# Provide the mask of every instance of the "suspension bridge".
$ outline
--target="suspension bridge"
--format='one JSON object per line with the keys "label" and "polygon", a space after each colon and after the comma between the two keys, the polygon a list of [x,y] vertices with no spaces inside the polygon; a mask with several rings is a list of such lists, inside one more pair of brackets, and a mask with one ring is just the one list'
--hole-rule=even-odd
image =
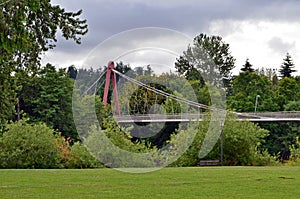
{"label": "suspension bridge", "polygon": [[[106,75],[103,99],[102,104],[107,105],[110,85],[111,81],[112,83],[113,95],[115,112],[114,117],[118,123],[148,123],[175,122],[179,122],[200,121],[210,116],[207,113],[199,111],[200,110],[224,113],[230,112],[236,115],[238,121],[243,121],[245,120],[255,122],[300,122],[300,112],[295,111],[289,112],[265,112],[241,113],[224,110],[226,109],[206,105],[180,97],[176,95],[156,88],[148,84],[139,81],[119,72],[115,69],[114,62],[110,61],[106,70],[102,73],[98,79],[89,89],[96,85],[99,80],[105,75]],[[121,111],[120,106],[117,87],[117,75],[125,80],[142,89],[148,93],[152,93],[152,104],[149,105],[156,107],[158,96],[161,96],[167,99],[173,100],[175,103],[184,104],[190,107],[189,110],[193,109],[198,111],[186,113],[178,113],[172,111],[168,113],[164,112],[165,113],[149,113],[149,106],[148,104],[150,100],[145,94],[143,103],[138,109],[136,107],[138,97],[136,96],[132,98],[131,108],[128,99],[127,108],[123,109],[126,111]],[[145,109],[141,111],[141,106]]]}

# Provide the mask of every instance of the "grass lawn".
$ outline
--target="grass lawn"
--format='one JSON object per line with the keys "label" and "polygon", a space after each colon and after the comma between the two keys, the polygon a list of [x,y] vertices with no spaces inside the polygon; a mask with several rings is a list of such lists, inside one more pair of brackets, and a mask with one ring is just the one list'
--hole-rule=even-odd
{"label": "grass lawn", "polygon": [[181,198],[282,198],[300,198],[300,167],[286,167],[208,167],[186,168],[166,168],[155,172],[139,174],[125,173],[111,169],[64,170],[0,170],[0,199],[11,198],[54,198],[58,199],[71,198]]}

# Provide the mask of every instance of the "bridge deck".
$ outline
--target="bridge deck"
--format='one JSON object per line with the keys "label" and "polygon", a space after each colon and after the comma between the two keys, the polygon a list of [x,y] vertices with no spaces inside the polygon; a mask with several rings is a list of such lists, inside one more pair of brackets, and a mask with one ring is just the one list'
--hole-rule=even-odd
{"label": "bridge deck", "polygon": [[[168,122],[181,122],[198,121],[202,121],[206,116],[207,118],[207,114],[181,114],[165,115],[153,114],[150,114],[146,115],[127,115],[115,116],[115,119],[120,123],[129,123],[136,122],[134,123]],[[268,112],[263,113],[237,113],[238,118],[236,119],[239,121],[243,121],[245,120],[255,122],[300,122],[300,112]]]}

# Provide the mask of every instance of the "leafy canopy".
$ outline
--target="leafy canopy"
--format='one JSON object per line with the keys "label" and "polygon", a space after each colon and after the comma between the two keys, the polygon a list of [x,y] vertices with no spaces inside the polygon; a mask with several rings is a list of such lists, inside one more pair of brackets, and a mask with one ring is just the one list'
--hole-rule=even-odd
{"label": "leafy canopy", "polygon": [[57,32],[60,30],[64,39],[73,39],[77,44],[81,44],[81,36],[86,34],[88,30],[86,20],[79,19],[82,13],[82,9],[76,12],[68,12],[66,11],[58,5],[52,5],[50,0],[0,0],[0,8],[3,12],[0,12],[0,122],[10,118],[13,113],[16,102],[18,78],[13,77],[16,72],[23,70],[27,72],[29,78],[34,76],[38,71],[40,64],[40,57],[42,53],[50,49],[54,48],[57,41]]}
{"label": "leafy canopy", "polygon": [[229,77],[234,66],[235,60],[231,54],[229,49],[229,45],[222,41],[222,38],[218,36],[208,36],[202,33],[194,38],[194,43],[190,47],[189,45],[187,50],[183,52],[183,55],[178,58],[176,64],[175,62],[175,67],[179,73],[185,77],[190,80],[200,80],[205,77],[205,81],[211,80],[210,77],[215,78],[219,77],[221,75],[225,77]]}

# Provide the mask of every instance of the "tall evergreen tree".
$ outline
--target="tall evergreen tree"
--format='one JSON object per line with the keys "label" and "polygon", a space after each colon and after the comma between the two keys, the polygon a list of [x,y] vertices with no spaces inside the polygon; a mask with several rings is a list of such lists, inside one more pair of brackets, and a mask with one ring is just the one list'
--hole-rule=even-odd
{"label": "tall evergreen tree", "polygon": [[67,71],[70,78],[75,80],[77,76],[78,72],[75,66],[73,65],[71,66],[69,66]]}
{"label": "tall evergreen tree", "polygon": [[287,53],[283,63],[282,63],[281,67],[279,71],[280,73],[280,77],[284,78],[285,77],[292,77],[291,73],[296,72],[296,70],[294,70],[294,66],[295,67],[291,57],[289,53]]}
{"label": "tall evergreen tree", "polygon": [[254,72],[254,68],[253,70],[252,65],[249,61],[249,58],[247,58],[245,64],[244,66],[243,64],[243,69],[242,67],[241,71],[245,72],[247,72],[245,71]]}

